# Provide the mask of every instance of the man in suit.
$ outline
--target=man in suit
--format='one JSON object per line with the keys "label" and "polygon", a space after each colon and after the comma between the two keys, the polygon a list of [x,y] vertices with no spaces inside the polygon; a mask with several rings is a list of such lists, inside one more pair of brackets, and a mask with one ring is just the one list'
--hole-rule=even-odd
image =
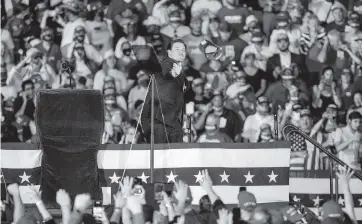
{"label": "man in suit", "polygon": [[[155,110],[154,123],[154,135],[155,143],[182,142],[183,138],[183,131],[182,127],[183,121],[184,99],[184,91],[189,88],[189,84],[183,72],[182,63],[185,59],[186,55],[186,44],[180,39],[175,39],[168,45],[167,50],[168,55],[163,60],[161,63],[162,72],[155,75],[154,112]],[[151,96],[152,90],[150,89],[147,96],[141,117],[142,127],[148,141],[149,143],[151,127],[150,125],[151,121]]]}
{"label": "man in suit", "polygon": [[289,37],[286,31],[281,30],[276,33],[277,38],[276,39],[276,43],[279,53],[275,54],[268,59],[267,64],[267,70],[266,68],[268,74],[272,74],[269,81],[273,82],[277,81],[281,79],[282,71],[285,69],[294,69],[293,67],[298,64],[298,78],[301,78],[303,81],[308,82],[310,81],[307,69],[306,70],[305,60],[304,56],[291,53],[289,49],[290,43]]}

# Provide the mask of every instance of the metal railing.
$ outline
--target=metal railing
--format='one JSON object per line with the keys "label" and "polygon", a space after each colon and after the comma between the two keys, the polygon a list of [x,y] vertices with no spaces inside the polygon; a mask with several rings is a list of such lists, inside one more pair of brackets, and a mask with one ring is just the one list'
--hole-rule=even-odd
{"label": "metal railing", "polygon": [[[346,163],[341,160],[335,155],[331,152],[323,147],[323,146],[306,134],[301,130],[295,126],[293,125],[288,125],[283,128],[282,133],[285,140],[289,140],[289,138],[292,133],[296,133],[298,134],[308,141],[324,153],[331,159],[336,163],[337,163],[342,166],[346,166],[350,168]],[[360,180],[362,181],[362,174],[357,172],[354,172],[354,176]]]}

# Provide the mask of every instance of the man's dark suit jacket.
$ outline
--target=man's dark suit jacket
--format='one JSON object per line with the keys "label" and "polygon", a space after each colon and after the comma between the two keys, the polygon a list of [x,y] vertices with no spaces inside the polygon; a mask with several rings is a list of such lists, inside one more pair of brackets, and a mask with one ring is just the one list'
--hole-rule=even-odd
{"label": "man's dark suit jacket", "polygon": [[[300,78],[304,81],[308,82],[309,80],[309,76],[305,61],[305,59],[304,55],[299,55],[292,53],[291,54],[291,63],[298,65],[300,71],[299,78]],[[282,67],[281,64],[281,62],[279,54],[275,54],[267,60],[267,72],[270,76],[271,78],[271,82],[276,81],[273,76],[273,72],[276,67]]]}
{"label": "man's dark suit jacket", "polygon": [[[163,61],[161,62],[162,72],[161,74],[155,74],[155,81],[156,79],[154,96],[155,104],[155,122],[163,123],[163,119],[162,115],[163,113],[165,124],[169,126],[174,127],[178,123],[182,125],[183,114],[184,104],[184,91],[190,87],[185,75],[181,72],[180,76],[174,77],[171,74],[171,70],[175,61],[169,57],[165,57]],[[142,114],[142,126],[146,134],[150,130],[151,112],[151,98],[152,90],[150,86],[144,106]],[[186,89],[183,89],[185,85]]]}

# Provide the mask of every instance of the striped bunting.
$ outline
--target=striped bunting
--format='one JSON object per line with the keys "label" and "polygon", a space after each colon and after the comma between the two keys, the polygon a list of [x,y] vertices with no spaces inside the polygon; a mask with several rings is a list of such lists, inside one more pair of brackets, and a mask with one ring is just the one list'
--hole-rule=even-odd
{"label": "striped bunting", "polygon": [[[171,150],[155,151],[155,172],[156,180],[160,182],[169,180],[166,175],[170,178],[170,174],[177,175],[176,179],[183,179],[190,184],[194,198],[194,204],[198,204],[198,199],[205,193],[196,182],[199,170],[208,168],[215,185],[216,190],[224,201],[229,204],[236,204],[235,196],[239,190],[239,186],[245,186],[257,196],[258,202],[263,203],[288,201],[287,196],[289,191],[292,198],[302,203],[316,213],[318,202],[329,199],[329,171],[290,171],[283,159],[287,153],[284,149],[285,145],[275,144],[265,145],[261,144],[223,145],[216,149],[214,144],[190,145],[195,147],[186,149],[184,144],[182,149],[177,149],[174,144]],[[111,194],[117,189],[118,184],[112,182],[111,176],[116,181],[121,179],[123,170],[116,167],[115,159],[123,162],[123,168],[127,167],[126,175],[139,177],[149,181],[149,172],[148,145],[136,145],[129,154],[132,164],[126,164],[129,146],[121,145],[103,145],[98,157],[102,187],[104,204],[111,204]],[[7,183],[18,182],[21,186],[21,194],[25,202],[32,203],[25,193],[29,190],[26,185],[30,183],[39,184],[40,176],[41,152],[36,145],[17,143],[3,143],[1,154],[2,171]],[[351,189],[355,205],[357,219],[362,222],[362,182],[356,179],[351,180]],[[258,156],[249,162],[239,159],[251,156],[254,149]],[[270,178],[272,170],[276,176],[275,181]],[[343,205],[343,195],[339,195],[339,202]],[[156,145],[156,149],[163,147],[167,149],[167,145]],[[196,158],[202,161],[196,165]],[[168,157],[172,162],[164,160]],[[182,166],[182,162],[189,165]],[[249,176],[249,182],[245,182]],[[274,148],[276,149],[267,149],[267,147]],[[139,165],[137,169],[134,164]],[[214,160],[218,162],[211,163]],[[250,170],[250,176],[247,175]]]}
{"label": "striped bunting", "polygon": [[[172,182],[179,179],[185,180],[189,184],[193,194],[193,204],[198,204],[199,200],[205,193],[197,182],[202,178],[200,171],[207,168],[215,184],[215,190],[221,197],[226,204],[237,204],[237,196],[240,186],[245,186],[256,195],[258,202],[263,203],[285,202],[289,201],[289,160],[290,154],[289,145],[284,142],[276,142],[271,144],[192,144],[188,145],[182,144],[173,144],[171,149],[161,151],[168,145],[156,145],[154,166],[156,182]],[[126,169],[125,175],[139,177],[145,182],[150,182],[150,158],[149,145],[134,145],[131,151],[127,145],[107,145],[102,147],[98,154],[98,164],[103,195],[103,204],[111,204],[111,195],[116,191],[124,169]],[[24,203],[32,203],[26,196],[27,184],[39,185],[41,157],[42,152],[35,145],[10,143],[4,143],[1,158],[3,174],[7,183],[17,182],[22,185],[21,189]]]}
{"label": "striped bunting", "polygon": [[[289,180],[290,184],[290,193],[293,200],[299,202],[305,206],[309,208],[316,213],[318,212],[318,205],[323,201],[329,200],[330,198],[329,191],[330,193],[329,171],[291,171]],[[350,188],[352,194],[355,208],[356,219],[362,222],[362,181],[355,178],[351,179]],[[338,203],[342,206],[344,206],[344,198],[342,186],[341,187],[339,183],[339,190]],[[333,191],[335,191],[335,182],[334,180],[333,185]]]}

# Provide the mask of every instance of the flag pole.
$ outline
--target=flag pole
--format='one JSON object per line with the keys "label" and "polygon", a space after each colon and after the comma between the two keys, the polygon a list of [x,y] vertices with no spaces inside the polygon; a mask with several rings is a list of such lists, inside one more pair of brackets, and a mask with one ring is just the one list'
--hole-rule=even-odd
{"label": "flag pole", "polygon": [[150,141],[151,145],[150,150],[150,174],[151,182],[153,185],[154,181],[154,100],[155,82],[155,78],[153,73],[151,76],[151,136]]}

